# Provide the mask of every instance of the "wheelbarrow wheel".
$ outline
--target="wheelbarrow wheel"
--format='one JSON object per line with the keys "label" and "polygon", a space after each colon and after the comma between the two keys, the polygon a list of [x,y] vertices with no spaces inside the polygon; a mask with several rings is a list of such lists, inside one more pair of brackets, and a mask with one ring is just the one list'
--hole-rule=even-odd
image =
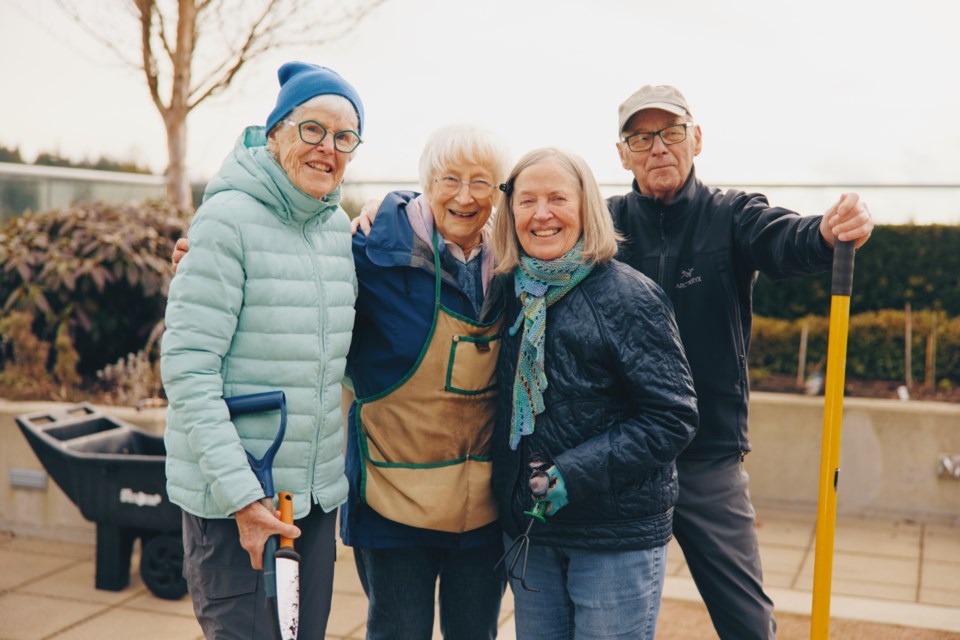
{"label": "wheelbarrow wheel", "polygon": [[180,600],[187,592],[187,584],[182,576],[183,554],[182,541],[180,537],[172,535],[157,535],[143,541],[140,568],[141,578],[150,591],[157,597],[170,600]]}

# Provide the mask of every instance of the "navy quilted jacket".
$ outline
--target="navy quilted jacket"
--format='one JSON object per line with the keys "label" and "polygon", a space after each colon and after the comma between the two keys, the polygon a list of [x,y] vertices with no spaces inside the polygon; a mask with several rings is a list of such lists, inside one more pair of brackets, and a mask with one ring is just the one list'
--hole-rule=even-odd
{"label": "navy quilted jacket", "polygon": [[[535,524],[530,535],[536,544],[599,549],[645,549],[663,545],[671,539],[673,508],[679,491],[674,460],[693,438],[697,427],[697,410],[692,378],[680,341],[669,300],[653,281],[620,262],[613,261],[595,268],[587,278],[548,309],[545,352],[548,386],[544,395],[546,411],[536,418],[534,434],[523,437],[516,452],[509,448],[513,387],[521,332],[511,337],[505,329],[498,365],[499,402],[493,453],[493,484],[505,532],[514,537],[524,529],[529,518],[522,513],[531,506],[527,465],[530,452],[538,452],[557,466],[565,481],[570,503],[545,522]],[[521,310],[513,291],[513,278],[497,280],[507,301],[505,325],[510,326]]]}

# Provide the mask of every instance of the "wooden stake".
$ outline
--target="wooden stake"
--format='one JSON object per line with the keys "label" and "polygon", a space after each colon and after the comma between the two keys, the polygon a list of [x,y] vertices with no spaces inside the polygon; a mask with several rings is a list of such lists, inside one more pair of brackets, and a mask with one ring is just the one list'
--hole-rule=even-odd
{"label": "wooden stake", "polygon": [[800,343],[798,361],[798,367],[797,371],[796,384],[799,387],[803,387],[805,380],[805,368],[807,356],[808,332],[808,320],[804,320],[801,327]]}
{"label": "wooden stake", "polygon": [[930,334],[928,336],[926,348],[926,362],[925,381],[924,385],[926,389],[933,390],[935,386],[936,370],[936,345],[937,323],[937,313],[932,313]]}
{"label": "wooden stake", "polygon": [[905,302],[905,345],[904,349],[905,365],[905,383],[909,390],[912,385],[912,319],[911,306],[910,302]]}

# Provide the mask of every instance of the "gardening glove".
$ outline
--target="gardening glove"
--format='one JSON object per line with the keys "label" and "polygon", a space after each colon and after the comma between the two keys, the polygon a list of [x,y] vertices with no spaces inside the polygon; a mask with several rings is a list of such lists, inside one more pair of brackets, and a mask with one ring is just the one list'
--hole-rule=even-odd
{"label": "gardening glove", "polygon": [[568,499],[566,487],[564,479],[557,468],[552,466],[545,471],[550,479],[550,487],[547,492],[545,498],[548,504],[546,514],[546,516],[553,516],[562,508],[568,504]]}

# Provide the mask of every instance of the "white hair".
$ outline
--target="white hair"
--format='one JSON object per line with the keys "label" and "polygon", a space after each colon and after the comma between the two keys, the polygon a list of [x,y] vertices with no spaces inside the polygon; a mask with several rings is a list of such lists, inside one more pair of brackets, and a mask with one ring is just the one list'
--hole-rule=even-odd
{"label": "white hair", "polygon": [[476,164],[488,168],[497,185],[505,178],[509,164],[509,156],[505,146],[499,139],[489,132],[479,127],[470,125],[449,125],[435,131],[429,136],[421,155],[419,165],[419,175],[422,191],[426,193],[432,180],[449,165],[456,163]]}

